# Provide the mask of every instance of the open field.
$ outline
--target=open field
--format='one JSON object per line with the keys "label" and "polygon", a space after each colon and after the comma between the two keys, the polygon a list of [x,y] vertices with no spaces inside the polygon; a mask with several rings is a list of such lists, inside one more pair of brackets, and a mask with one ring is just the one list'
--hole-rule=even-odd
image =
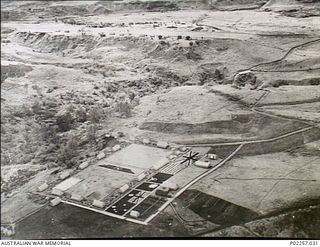
{"label": "open field", "polygon": [[[168,150],[161,149],[159,148],[140,145],[133,144],[129,146],[107,158],[106,161],[113,164],[123,166],[133,166],[134,168],[138,168],[144,170],[150,169],[154,165],[160,163],[166,159],[172,152]],[[135,172],[135,174],[139,174],[139,172]]]}
{"label": "open field", "polygon": [[[319,198],[319,191],[318,193],[319,182],[317,179],[320,173],[318,165],[319,161],[319,156],[308,156],[296,155],[285,153],[275,153],[263,155],[236,158],[223,168],[204,179],[193,187],[194,188],[217,197],[222,198],[234,203],[251,209],[252,210],[263,214],[272,212],[293,204],[301,203],[305,200]],[[241,191],[246,191],[246,193],[241,193]]]}
{"label": "open field", "polygon": [[308,103],[292,105],[283,106],[279,105],[271,106],[267,106],[263,107],[264,111],[273,113],[274,114],[291,118],[294,117],[301,119],[303,119],[317,123],[319,123],[320,119],[319,113],[320,111],[320,105],[319,101],[314,103]]}
{"label": "open field", "polygon": [[75,186],[66,191],[69,193],[74,193],[82,196],[86,198],[93,195],[93,199],[102,199],[109,194],[114,190],[120,187],[127,182],[131,181],[134,177],[132,175],[124,173],[120,173],[115,171],[114,172],[98,166],[89,166],[91,167],[80,173],[75,177],[82,179],[83,181],[79,183]]}

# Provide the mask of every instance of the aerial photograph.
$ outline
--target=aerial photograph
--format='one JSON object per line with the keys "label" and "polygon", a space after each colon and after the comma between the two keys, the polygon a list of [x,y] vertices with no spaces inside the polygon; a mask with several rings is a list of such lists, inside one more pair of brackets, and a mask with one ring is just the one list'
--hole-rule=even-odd
{"label": "aerial photograph", "polygon": [[320,0],[133,0],[63,1],[41,0],[35,1],[1,0],[1,240],[146,239],[320,239]]}

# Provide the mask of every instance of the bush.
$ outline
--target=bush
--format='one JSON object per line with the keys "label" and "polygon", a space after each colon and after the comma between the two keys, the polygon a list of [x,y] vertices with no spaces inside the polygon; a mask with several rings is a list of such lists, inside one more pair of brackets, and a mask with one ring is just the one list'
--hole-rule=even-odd
{"label": "bush", "polygon": [[39,100],[35,100],[32,105],[31,107],[32,113],[38,115],[40,112],[42,108],[41,107],[40,101]]}
{"label": "bush", "polygon": [[76,118],[78,122],[86,122],[88,118],[87,109],[83,108],[84,107],[80,107],[76,110],[75,115],[76,113]]}
{"label": "bush", "polygon": [[42,140],[46,141],[51,140],[53,141],[57,139],[56,138],[57,127],[53,125],[45,123],[41,123],[38,132],[39,130],[39,132],[41,136]]}
{"label": "bush", "polygon": [[61,148],[58,157],[58,162],[61,163],[65,164],[68,168],[71,168],[76,163],[72,159],[78,155],[78,147],[79,141],[77,137],[73,136],[67,141],[66,145]]}
{"label": "bush", "polygon": [[122,102],[120,102],[116,105],[115,110],[120,113],[121,117],[130,117],[132,113],[131,105],[126,101]]}
{"label": "bush", "polygon": [[69,112],[64,112],[66,113],[57,116],[56,119],[56,123],[58,127],[58,129],[62,132],[63,132],[67,131],[71,129],[73,123],[73,119],[71,113]]}
{"label": "bush", "polygon": [[[33,110],[32,110],[27,106],[25,104],[20,107],[17,107],[13,110],[12,115],[16,117],[22,118],[27,117],[29,117],[33,115]],[[40,109],[41,111],[41,108]]]}
{"label": "bush", "polygon": [[100,109],[96,107],[92,108],[91,108],[88,113],[88,120],[94,123],[99,123],[101,119],[103,114],[102,115],[101,109]]}
{"label": "bush", "polygon": [[96,143],[96,138],[97,128],[96,124],[91,124],[93,125],[88,126],[87,133],[87,138],[88,142],[92,143]]}
{"label": "bush", "polygon": [[12,163],[10,157],[7,153],[1,152],[1,166],[6,166],[11,164]]}
{"label": "bush", "polygon": [[320,85],[320,78],[312,78],[310,81],[310,85]]}

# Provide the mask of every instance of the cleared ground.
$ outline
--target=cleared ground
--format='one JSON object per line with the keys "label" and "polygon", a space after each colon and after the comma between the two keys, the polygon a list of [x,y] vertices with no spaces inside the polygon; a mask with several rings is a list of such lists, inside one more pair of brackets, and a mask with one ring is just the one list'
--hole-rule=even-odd
{"label": "cleared ground", "polygon": [[[80,195],[85,199],[92,200],[96,199],[99,200],[103,200],[122,186],[138,178],[138,175],[146,171],[156,165],[167,161],[167,157],[171,152],[171,151],[158,148],[135,144],[132,144],[100,161],[95,164],[90,166],[67,180],[63,181],[55,187],[61,189],[67,193]],[[112,165],[112,169],[107,165]]]}
{"label": "cleared ground", "polygon": [[[128,167],[133,167],[133,169],[137,169],[146,170],[151,168],[155,165],[166,161],[168,156],[172,153],[171,151],[159,148],[135,144],[131,144],[125,148],[108,157],[108,158],[103,161],[100,161],[97,165],[107,162],[112,164],[117,165]],[[137,170],[136,174],[140,174]]]}
{"label": "cleared ground", "polygon": [[134,177],[133,175],[121,172],[114,171],[94,165],[81,172],[76,175],[76,177],[82,179],[82,182],[81,182],[67,190],[67,192],[77,194],[82,196],[85,198],[92,197],[92,199],[103,199],[109,194],[116,189],[117,189],[126,183],[132,180]]}
{"label": "cleared ground", "polygon": [[311,121],[318,123],[320,122],[320,102],[316,102],[314,103],[310,103],[289,105],[283,106],[284,105],[265,106],[261,108],[267,112],[270,112],[279,115],[287,117],[303,119]]}
{"label": "cleared ground", "polygon": [[53,170],[44,171],[39,173],[30,181],[24,185],[20,187],[18,192],[14,193],[10,198],[4,199],[6,198],[1,198],[1,223],[5,224],[9,224],[13,223],[38,210],[43,206],[43,204],[35,202],[30,198],[29,192],[35,189],[43,183],[43,181],[49,179],[50,175]]}
{"label": "cleared ground", "polygon": [[318,188],[319,184],[318,178],[320,174],[319,165],[319,156],[303,156],[298,154],[280,153],[272,153],[272,154],[235,158],[216,172],[203,179],[191,188],[199,190],[214,196],[221,198],[263,214],[272,212],[298,203],[311,198],[317,198],[320,196]]}

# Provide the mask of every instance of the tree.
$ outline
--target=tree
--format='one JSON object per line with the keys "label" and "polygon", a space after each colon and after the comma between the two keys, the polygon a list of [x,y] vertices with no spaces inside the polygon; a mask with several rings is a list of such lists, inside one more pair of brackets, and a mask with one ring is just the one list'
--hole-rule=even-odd
{"label": "tree", "polygon": [[71,136],[65,145],[60,149],[60,153],[58,156],[58,160],[59,162],[64,164],[69,168],[71,168],[75,164],[73,160],[73,159],[78,153],[78,147],[79,141],[77,137],[75,136]]}
{"label": "tree", "polygon": [[91,124],[93,125],[88,126],[87,133],[87,140],[91,143],[96,143],[97,127],[97,125],[95,124]]}

